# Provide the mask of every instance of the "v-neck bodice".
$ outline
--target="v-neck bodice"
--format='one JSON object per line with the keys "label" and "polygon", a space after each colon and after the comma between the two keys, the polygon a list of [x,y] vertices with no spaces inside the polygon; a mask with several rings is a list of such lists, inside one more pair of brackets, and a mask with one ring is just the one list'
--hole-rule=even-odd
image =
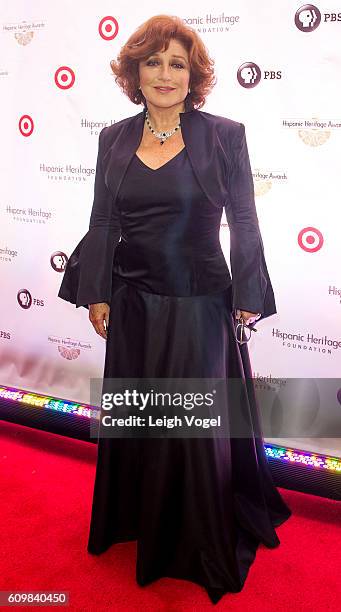
{"label": "v-neck bodice", "polygon": [[120,187],[117,199],[121,223],[121,239],[115,251],[113,273],[140,289],[159,294],[184,296],[208,294],[224,290],[231,284],[229,272],[221,247],[219,238],[222,210],[212,205],[201,188],[194,173],[185,147],[158,169],[151,169],[135,154],[132,158]]}
{"label": "v-neck bodice", "polygon": [[137,158],[141,163],[144,166],[153,172],[156,172],[160,170],[169,164],[185,151],[185,147],[183,147],[180,151],[167,161],[159,167],[155,169],[150,167],[146,163],[142,161],[140,157],[135,153],[135,155]]}

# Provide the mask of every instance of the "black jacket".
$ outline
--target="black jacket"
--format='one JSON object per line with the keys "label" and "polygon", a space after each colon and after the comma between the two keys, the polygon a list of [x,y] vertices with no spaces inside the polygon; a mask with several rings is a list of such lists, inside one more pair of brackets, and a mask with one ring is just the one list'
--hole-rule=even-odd
{"label": "black jacket", "polygon": [[[203,190],[214,206],[225,210],[230,232],[230,258],[233,307],[262,314],[262,319],[277,313],[274,295],[265,260],[264,249],[255,206],[253,177],[251,171],[244,124],[202,111],[186,109],[180,116],[182,135],[193,170]],[[58,296],[74,304],[78,307],[100,302],[111,302],[112,272],[114,253],[121,234],[119,210],[116,205],[117,195],[129,163],[137,149],[142,138],[146,108],[141,112],[102,129],[100,135],[95,180],[93,205],[90,219],[89,230],[76,247],[68,261]]]}

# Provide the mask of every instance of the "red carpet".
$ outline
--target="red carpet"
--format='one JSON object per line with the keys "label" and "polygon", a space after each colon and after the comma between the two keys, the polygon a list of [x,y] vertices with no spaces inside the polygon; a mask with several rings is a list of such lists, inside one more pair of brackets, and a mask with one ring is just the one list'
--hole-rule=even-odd
{"label": "red carpet", "polygon": [[99,557],[90,556],[86,551],[95,469],[96,445],[67,438],[0,421],[1,551],[0,590],[69,590],[70,601],[69,610],[118,610],[179,611],[210,610],[295,611],[323,612],[340,609],[341,593],[340,569],[341,561],[341,508],[338,502],[281,489],[283,495],[293,512],[293,516],[277,530],[282,545],[273,550],[260,546],[243,591],[226,595],[217,605],[211,604],[204,589],[187,581],[164,578],[145,587],[139,587],[135,582],[136,542],[117,544]]}

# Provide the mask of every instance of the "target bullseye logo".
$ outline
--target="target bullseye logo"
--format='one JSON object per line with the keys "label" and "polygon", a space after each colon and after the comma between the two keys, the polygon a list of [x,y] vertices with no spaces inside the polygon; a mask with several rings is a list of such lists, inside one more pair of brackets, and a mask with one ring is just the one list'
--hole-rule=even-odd
{"label": "target bullseye logo", "polygon": [[26,137],[30,136],[33,132],[34,128],[34,123],[32,118],[28,115],[23,115],[19,120],[19,130],[22,135]]}
{"label": "target bullseye logo", "polygon": [[100,22],[98,27],[99,33],[102,38],[107,41],[113,40],[117,36],[119,27],[117,21],[114,17],[110,16],[105,16],[107,17],[102,18]]}
{"label": "target bullseye logo", "polygon": [[59,88],[64,89],[69,89],[74,85],[75,81],[75,73],[71,68],[66,66],[61,66],[63,67],[58,68],[56,72],[54,77],[55,83]]}
{"label": "target bullseye logo", "polygon": [[321,232],[317,228],[311,227],[307,227],[302,229],[299,233],[298,238],[298,243],[301,248],[307,252],[315,252],[321,249],[323,245],[324,240]]}

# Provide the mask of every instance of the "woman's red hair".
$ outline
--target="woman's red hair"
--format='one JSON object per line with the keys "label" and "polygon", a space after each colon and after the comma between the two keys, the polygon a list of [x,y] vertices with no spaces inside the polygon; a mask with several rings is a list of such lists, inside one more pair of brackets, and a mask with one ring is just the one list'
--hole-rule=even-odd
{"label": "woman's red hair", "polygon": [[115,77],[115,81],[133,103],[146,105],[145,99],[139,87],[139,61],[145,60],[151,55],[158,51],[162,52],[167,50],[171,39],[176,39],[185,47],[189,55],[190,71],[190,80],[189,85],[191,90],[186,99],[186,107],[199,109],[204,105],[206,98],[216,83],[216,79],[214,75],[214,60],[210,58],[203,42],[195,30],[187,26],[182,19],[176,16],[162,15],[153,16],[138,27],[121,49],[116,61],[112,60],[110,64]]}

